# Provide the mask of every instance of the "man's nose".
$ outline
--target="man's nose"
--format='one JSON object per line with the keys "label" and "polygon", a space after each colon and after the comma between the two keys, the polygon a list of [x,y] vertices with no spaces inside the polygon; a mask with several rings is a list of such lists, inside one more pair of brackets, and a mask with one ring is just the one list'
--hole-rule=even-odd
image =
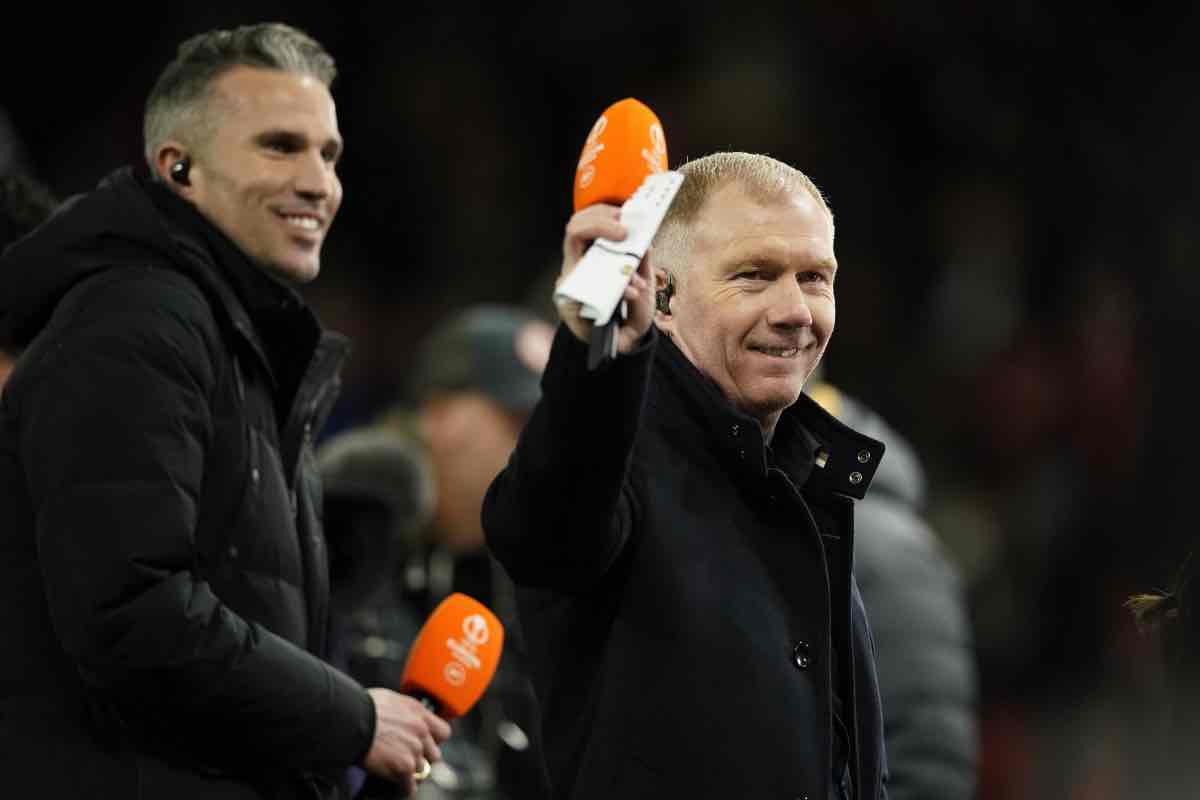
{"label": "man's nose", "polygon": [[787,328],[800,328],[812,326],[813,318],[809,303],[809,297],[795,277],[788,277],[777,282],[772,291],[771,301],[767,311],[767,320],[770,325]]}
{"label": "man's nose", "polygon": [[300,160],[294,179],[295,191],[309,200],[319,200],[327,198],[335,191],[336,177],[332,164],[319,153],[315,152],[304,155]]}

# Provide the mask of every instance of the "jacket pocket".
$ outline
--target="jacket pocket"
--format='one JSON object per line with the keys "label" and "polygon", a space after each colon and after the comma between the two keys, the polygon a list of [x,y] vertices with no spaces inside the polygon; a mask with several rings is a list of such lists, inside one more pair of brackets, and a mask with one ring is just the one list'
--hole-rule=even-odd
{"label": "jacket pocket", "polygon": [[249,431],[249,457],[247,487],[227,555],[241,569],[267,574],[298,587],[304,581],[291,492],[287,486],[278,452],[272,442],[253,426]]}
{"label": "jacket pocket", "polygon": [[277,452],[271,440],[252,426],[245,428],[245,487],[238,509],[225,531],[213,533],[221,542],[210,577],[215,593],[236,613],[303,647],[308,637],[303,558],[291,506],[290,492],[285,482]]}

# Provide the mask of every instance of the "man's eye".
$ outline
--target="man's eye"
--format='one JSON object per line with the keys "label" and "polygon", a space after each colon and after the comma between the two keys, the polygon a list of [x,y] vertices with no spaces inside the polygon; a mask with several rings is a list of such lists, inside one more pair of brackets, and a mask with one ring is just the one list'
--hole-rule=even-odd
{"label": "man's eye", "polygon": [[761,270],[745,270],[736,274],[735,277],[739,279],[754,280],[760,279],[764,276]]}
{"label": "man's eye", "polygon": [[824,273],[816,271],[809,271],[801,275],[801,282],[819,282],[823,283],[828,281],[827,277]]}

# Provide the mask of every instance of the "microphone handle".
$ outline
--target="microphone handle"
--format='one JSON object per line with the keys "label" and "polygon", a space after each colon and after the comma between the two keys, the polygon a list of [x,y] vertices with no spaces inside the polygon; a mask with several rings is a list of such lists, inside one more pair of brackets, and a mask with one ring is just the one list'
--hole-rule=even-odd
{"label": "microphone handle", "polygon": [[606,324],[593,326],[590,337],[588,359],[588,369],[593,371],[612,360],[616,359],[616,340],[618,329],[626,314],[626,304],[623,299]]}

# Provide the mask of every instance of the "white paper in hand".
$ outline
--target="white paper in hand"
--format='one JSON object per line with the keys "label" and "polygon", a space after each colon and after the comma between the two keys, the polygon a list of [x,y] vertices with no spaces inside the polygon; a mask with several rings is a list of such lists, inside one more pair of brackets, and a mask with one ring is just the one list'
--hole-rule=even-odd
{"label": "white paper in hand", "polygon": [[622,206],[620,220],[627,230],[627,237],[621,241],[598,238],[580,260],[573,271],[560,283],[555,292],[555,301],[573,300],[582,304],[580,315],[598,325],[607,324],[621,300],[624,291],[649,247],[672,201],[683,181],[683,175],[675,170],[648,175],[637,190]]}

